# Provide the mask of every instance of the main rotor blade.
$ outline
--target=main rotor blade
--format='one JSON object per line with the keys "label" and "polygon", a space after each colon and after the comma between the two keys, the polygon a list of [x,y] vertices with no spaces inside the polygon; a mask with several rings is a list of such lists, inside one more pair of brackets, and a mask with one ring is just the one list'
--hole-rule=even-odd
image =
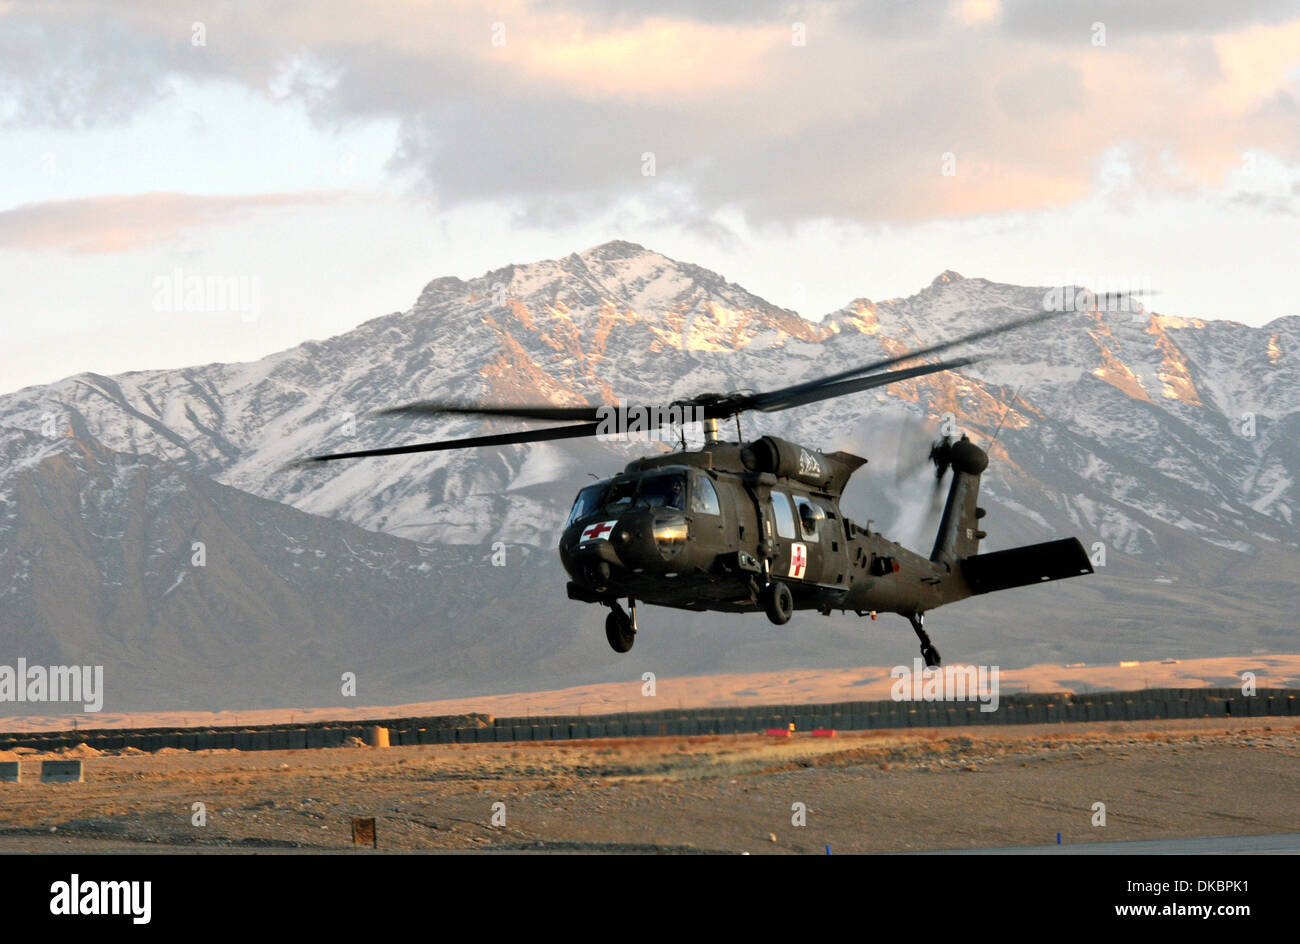
{"label": "main rotor blade", "polygon": [[916,358],[936,354],[956,346],[1016,330],[1058,316],[1064,312],[1047,310],[1021,319],[982,329],[954,339],[899,355],[777,390],[755,395],[760,398],[789,394],[796,394],[864,374],[871,373]]}
{"label": "main rotor blade", "polygon": [[374,415],[441,415],[445,414],[468,415],[481,415],[543,420],[582,422],[597,422],[599,406],[582,406],[570,407],[538,405],[481,406],[431,401],[418,401],[412,403],[375,411]]}
{"label": "main rotor blade", "polygon": [[878,387],[924,375],[967,365],[974,362],[974,358],[966,357],[908,368],[832,383],[823,383],[802,389],[790,388],[752,396],[748,409],[772,412]]}
{"label": "main rotor blade", "polygon": [[301,467],[315,463],[344,459],[396,455],[476,447],[572,439],[596,435],[599,423],[577,425],[456,439],[355,451],[308,457],[290,464],[289,467]]}
{"label": "main rotor blade", "polygon": [[[397,455],[478,447],[574,439],[597,435],[601,427],[599,421],[574,425],[448,440],[313,456],[288,464],[287,468],[299,468],[316,463],[346,459]],[[747,402],[743,408],[771,412],[880,386],[972,363],[972,358],[961,358],[950,361],[923,365],[821,386],[792,394],[766,394],[743,398]],[[648,416],[652,428],[662,424],[663,414]],[[706,416],[716,413],[705,406]]]}

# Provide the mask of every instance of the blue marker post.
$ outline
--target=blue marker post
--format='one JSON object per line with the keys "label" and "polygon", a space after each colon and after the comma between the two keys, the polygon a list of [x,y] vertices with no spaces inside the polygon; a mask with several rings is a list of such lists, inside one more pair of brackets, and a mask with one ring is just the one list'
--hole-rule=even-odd
{"label": "blue marker post", "polygon": [[1059,845],[1061,844],[1061,834],[1059,831],[1056,835],[1056,844]]}

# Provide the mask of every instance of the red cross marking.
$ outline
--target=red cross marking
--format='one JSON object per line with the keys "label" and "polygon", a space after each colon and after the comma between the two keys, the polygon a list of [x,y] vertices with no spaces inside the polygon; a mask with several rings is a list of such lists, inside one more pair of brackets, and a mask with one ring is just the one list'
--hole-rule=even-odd
{"label": "red cross marking", "polygon": [[807,561],[807,550],[805,545],[801,543],[794,543],[791,550],[791,556],[789,577],[802,578],[806,569]]}
{"label": "red cross marking", "polygon": [[612,532],[613,528],[614,522],[602,522],[589,527],[582,532],[581,538],[583,541],[599,539],[608,533]]}

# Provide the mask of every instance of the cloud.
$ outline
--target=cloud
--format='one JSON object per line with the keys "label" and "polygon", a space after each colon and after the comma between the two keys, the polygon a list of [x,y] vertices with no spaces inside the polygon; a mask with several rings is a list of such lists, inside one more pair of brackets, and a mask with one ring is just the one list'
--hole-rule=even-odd
{"label": "cloud", "polygon": [[1185,0],[1055,0],[1051,4],[1037,0],[1002,0],[1002,23],[1011,35],[1048,38],[1085,45],[1090,42],[1092,23],[1099,22],[1105,24],[1109,42],[1123,42],[1132,37],[1148,37],[1154,35],[1187,35],[1229,32],[1257,24],[1274,25],[1294,20],[1297,12],[1294,0]]}
{"label": "cloud", "polygon": [[271,194],[204,196],[175,193],[147,193],[135,195],[104,196],[26,204],[0,212],[0,249],[27,251],[55,251],[81,253],[116,253],[151,247],[177,239],[185,232],[201,226],[228,225],[262,212],[338,201],[344,195],[336,193]]}
{"label": "cloud", "polygon": [[[1288,215],[1292,216],[1296,215],[1295,202],[1291,194],[1272,194],[1255,191],[1240,191],[1231,195],[1228,199],[1229,204],[1258,210],[1269,213]],[[1300,187],[1300,183],[1293,188],[1293,192]]]}
{"label": "cloud", "polygon": [[[300,99],[322,125],[392,117],[401,126],[392,171],[417,174],[440,208],[490,201],[512,203],[522,218],[561,226],[630,201],[671,205],[684,200],[697,220],[734,210],[751,222],[790,224],[812,219],[903,222],[1054,207],[1094,194],[1105,157],[1118,149],[1131,156],[1133,185],[1155,189],[1216,188],[1249,148],[1299,162],[1300,20],[1292,3],[1246,0],[1234,4],[1073,0],[1051,5],[1004,0],[929,0],[865,4],[801,3],[622,5],[603,10],[589,2],[547,3],[502,0],[421,6],[405,3],[294,2],[251,8],[238,18],[210,13],[206,48],[189,47],[189,23],[149,3],[123,1],[111,14],[79,5],[19,6],[23,61],[0,67],[0,110],[29,123],[125,121],[135,107],[166,94],[173,74],[240,82],[269,96]],[[1107,25],[1107,46],[1092,46],[1091,23]],[[807,24],[807,46],[792,44],[791,22]],[[955,155],[956,175],[940,173],[945,154]],[[643,174],[645,153],[654,153],[655,175]]]}
{"label": "cloud", "polygon": [[787,23],[799,20],[803,4],[789,0],[627,0],[613,4],[606,0],[571,0],[551,6],[579,15],[589,24],[632,26],[650,19],[668,18],[706,23]]}
{"label": "cloud", "polygon": [[560,87],[580,98],[659,103],[668,100],[693,100],[726,89],[742,89],[752,84],[767,54],[777,47],[790,47],[791,29],[767,23],[757,27],[718,26],[653,18],[630,28],[558,38],[546,43],[524,45],[516,65],[526,77]]}
{"label": "cloud", "polygon": [[155,103],[167,94],[167,75],[186,69],[204,70],[200,57],[183,58],[180,46],[169,37],[138,28],[106,11],[47,10],[48,16],[17,11],[0,15],[0,114],[11,127],[89,127],[126,121],[140,109]]}

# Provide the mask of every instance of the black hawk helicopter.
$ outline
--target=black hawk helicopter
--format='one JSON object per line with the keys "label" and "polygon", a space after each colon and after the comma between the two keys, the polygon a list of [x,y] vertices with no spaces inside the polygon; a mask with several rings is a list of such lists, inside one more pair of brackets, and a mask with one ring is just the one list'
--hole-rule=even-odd
{"label": "black hawk helicopter", "polygon": [[[899,364],[1041,321],[1057,313],[1044,312],[922,349],[775,390],[758,393],[703,394],[671,404],[677,411],[652,408],[639,411],[654,426],[670,416],[689,416],[703,425],[703,447],[635,459],[620,474],[584,487],[577,495],[558,545],[570,599],[609,607],[606,635],[614,651],[629,652],[637,631],[636,602],[696,611],[764,612],[774,624],[786,624],[796,610],[852,611],[861,616],[893,611],[909,620],[928,666],[939,666],[941,656],[924,629],[926,611],[975,595],[1092,573],[1090,561],[1077,537],[979,554],[984,510],[977,504],[980,479],[989,456],[965,436],[935,441],[927,458],[936,466],[936,488],[950,469],[953,474],[933,548],[928,559],[843,516],[838,503],[850,476],[868,460],[843,451],[827,453],[768,435],[749,442],[722,442],[717,423],[747,411],[775,412],[970,364],[976,358],[964,357],[900,368]],[[607,430],[611,406],[473,405],[423,401],[378,411],[380,415],[470,415],[570,422],[564,426],[315,456],[296,464],[432,451],[594,437]]]}

